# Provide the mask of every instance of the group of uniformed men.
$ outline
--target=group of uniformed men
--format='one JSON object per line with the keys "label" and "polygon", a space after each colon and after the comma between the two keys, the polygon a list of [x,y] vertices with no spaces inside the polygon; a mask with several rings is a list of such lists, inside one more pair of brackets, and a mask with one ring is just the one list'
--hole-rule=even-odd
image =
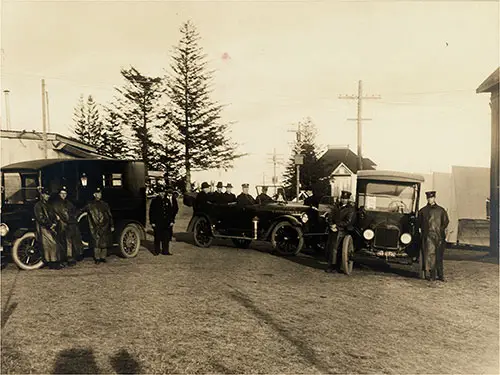
{"label": "group of uniformed men", "polygon": [[[427,205],[420,209],[418,215],[418,223],[421,235],[421,243],[424,260],[424,277],[430,281],[445,281],[443,262],[446,243],[446,229],[449,223],[448,215],[445,209],[436,203],[436,191],[426,191]],[[353,230],[356,216],[356,210],[354,206],[350,201],[351,193],[347,191],[342,191],[340,201],[332,207],[331,214],[328,216],[330,228],[327,242],[328,256],[328,265],[326,272],[332,273],[340,270],[339,249],[345,236]]]}
{"label": "group of uniformed men", "polygon": [[112,244],[113,219],[108,204],[102,200],[102,190],[98,187],[94,193],[94,200],[90,201],[83,209],[79,210],[67,199],[68,191],[64,186],[59,189],[58,196],[50,202],[50,191],[44,187],[40,188],[40,200],[35,204],[34,211],[38,243],[42,246],[43,261],[52,269],[60,269],[66,266],[73,266],[79,261],[83,259],[83,253],[82,240],[77,219],[81,213],[86,212],[87,214],[91,238],[90,246],[94,249],[94,259],[96,264],[106,262],[107,250]]}

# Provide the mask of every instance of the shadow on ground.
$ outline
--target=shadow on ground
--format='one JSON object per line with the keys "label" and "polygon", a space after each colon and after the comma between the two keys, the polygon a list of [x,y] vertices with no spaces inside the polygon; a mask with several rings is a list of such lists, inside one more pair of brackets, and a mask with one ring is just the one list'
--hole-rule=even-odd
{"label": "shadow on ground", "polygon": [[120,351],[110,358],[110,363],[114,370],[118,374],[137,374],[141,373],[141,367],[138,361],[134,359],[128,351],[122,348]]}
{"label": "shadow on ground", "polygon": [[92,349],[84,348],[74,348],[72,349],[64,350],[58,353],[52,374],[99,374],[100,372],[95,359]]}

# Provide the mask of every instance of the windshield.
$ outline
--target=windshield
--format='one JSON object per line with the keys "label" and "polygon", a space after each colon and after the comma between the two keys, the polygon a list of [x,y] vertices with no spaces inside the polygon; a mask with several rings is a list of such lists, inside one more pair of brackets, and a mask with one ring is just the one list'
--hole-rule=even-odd
{"label": "windshield", "polygon": [[29,202],[35,202],[38,197],[38,176],[34,174],[6,173],[2,173],[2,204],[23,204]]}
{"label": "windshield", "polygon": [[379,183],[371,182],[366,184],[365,191],[360,191],[358,197],[358,207],[364,207],[368,211],[395,212],[407,214],[415,211],[417,191],[417,185],[411,185],[388,183]]}

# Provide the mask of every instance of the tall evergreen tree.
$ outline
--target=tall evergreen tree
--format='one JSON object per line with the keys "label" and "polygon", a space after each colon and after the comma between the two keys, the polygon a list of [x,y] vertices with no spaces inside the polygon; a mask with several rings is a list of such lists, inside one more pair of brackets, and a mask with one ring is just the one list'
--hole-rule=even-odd
{"label": "tall evergreen tree", "polygon": [[153,139],[153,133],[152,131],[157,124],[158,107],[158,101],[162,94],[161,86],[162,80],[160,77],[149,77],[142,74],[136,68],[132,67],[129,69],[122,69],[121,73],[126,82],[122,88],[115,88],[119,94],[115,108],[119,109],[119,116],[123,123],[130,127],[133,137],[131,148],[135,156],[142,160],[145,164],[148,171],[152,166],[152,160],[150,160],[150,154],[156,145]]}
{"label": "tall evergreen tree", "polygon": [[85,143],[89,143],[90,137],[89,129],[87,121],[87,112],[83,94],[81,94],[78,102],[74,109],[74,114],[73,119],[74,123],[73,132],[77,139]]}
{"label": "tall evergreen tree", "polygon": [[191,169],[231,168],[233,160],[242,155],[236,155],[236,145],[229,139],[229,124],[222,122],[221,117],[223,106],[212,100],[210,87],[213,73],[207,70],[206,56],[199,45],[200,37],[193,23],[189,21],[182,24],[180,30],[181,38],[175,50],[171,67],[172,73],[167,79],[167,93],[172,105],[170,113],[171,123],[175,129],[175,133],[170,136],[176,142],[182,144],[186,191],[191,189]]}
{"label": "tall evergreen tree", "polygon": [[88,96],[86,101],[84,101],[84,96],[81,95],[74,111],[74,124],[73,131],[77,139],[96,148],[97,152],[102,154],[105,142],[103,125],[101,119],[98,107],[92,95]]}
{"label": "tall evergreen tree", "polygon": [[103,154],[109,157],[120,159],[129,156],[129,150],[124,133],[122,118],[118,112],[111,108],[105,108],[105,117],[103,125]]}
{"label": "tall evergreen tree", "polygon": [[317,129],[315,125],[309,117],[297,124],[299,129],[297,133],[297,137],[294,143],[291,156],[283,177],[287,197],[296,197],[297,174],[295,162],[295,155],[299,154],[303,155],[303,163],[300,167],[299,177],[301,190],[315,190],[325,195],[328,183],[324,180],[324,169],[318,158],[316,140]]}

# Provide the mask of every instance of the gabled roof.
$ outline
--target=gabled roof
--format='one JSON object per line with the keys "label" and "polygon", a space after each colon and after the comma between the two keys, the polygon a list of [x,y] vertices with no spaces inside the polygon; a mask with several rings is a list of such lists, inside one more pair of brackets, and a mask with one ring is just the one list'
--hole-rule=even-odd
{"label": "gabled roof", "polygon": [[500,68],[497,68],[481,85],[477,88],[476,93],[481,93],[498,91],[499,89],[500,73]]}
{"label": "gabled roof", "polygon": [[[330,148],[323,154],[319,160],[322,162],[325,168],[325,174],[329,175],[342,163],[354,173],[357,173],[358,169],[358,158],[356,154],[347,147],[341,147],[339,148]],[[375,169],[376,164],[368,158],[363,158],[363,166],[365,170],[371,170]]]}

